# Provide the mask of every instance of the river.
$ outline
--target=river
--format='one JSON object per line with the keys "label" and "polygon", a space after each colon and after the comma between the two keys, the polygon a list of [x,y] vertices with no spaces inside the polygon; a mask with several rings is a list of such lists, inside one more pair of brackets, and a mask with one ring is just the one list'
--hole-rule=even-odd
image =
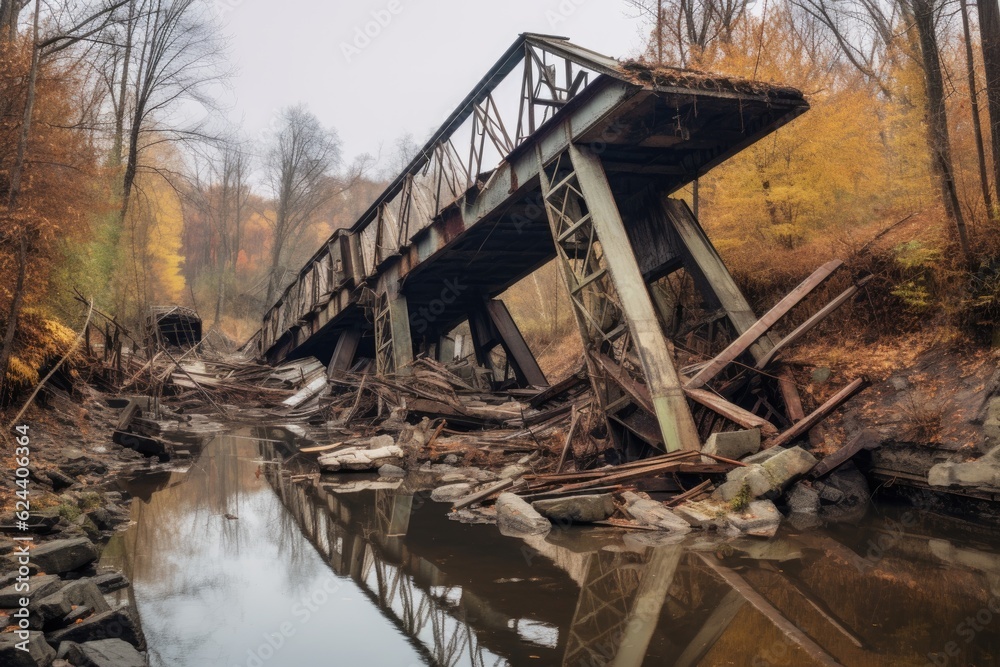
{"label": "river", "polygon": [[494,526],[464,524],[447,519],[448,506],[429,501],[418,478],[387,482],[368,475],[309,477],[313,464],[295,453],[306,441],[283,429],[243,428],[215,438],[197,452],[189,468],[136,477],[124,487],[133,497],[131,526],[108,545],[103,562],[123,568],[133,582],[130,594],[141,617],[153,667],[292,667],[330,665],[373,667],[514,665],[614,666],[775,665],[995,665],[1000,661],[1000,543],[967,530],[959,531],[918,510],[873,508],[866,518],[847,525],[819,527],[786,521],[775,540],[723,539],[698,532],[681,540],[664,540],[655,533],[592,527],[555,528],[547,537],[523,539],[501,536]]}

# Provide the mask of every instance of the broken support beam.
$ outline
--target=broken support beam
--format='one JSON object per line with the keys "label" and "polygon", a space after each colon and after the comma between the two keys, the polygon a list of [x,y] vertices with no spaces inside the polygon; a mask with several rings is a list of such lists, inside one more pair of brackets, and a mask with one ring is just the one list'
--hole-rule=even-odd
{"label": "broken support beam", "polygon": [[803,323],[779,342],[761,359],[756,363],[756,368],[763,369],[772,361],[779,352],[796,342],[812,329],[856,295],[858,291],[875,276],[869,274],[843,292],[837,297]]}
{"label": "broken support beam", "polygon": [[844,263],[840,260],[832,260],[822,266],[794,289],[752,326],[743,333],[692,378],[686,383],[685,388],[696,389],[702,387],[745,351],[770,329],[775,323],[824,281]]}
{"label": "broken support beam", "polygon": [[862,377],[855,380],[838,392],[813,412],[773,440],[770,446],[782,446],[790,443],[805,434],[812,428],[823,420],[844,403],[858,393],[872,384],[868,378]]}
{"label": "broken support beam", "polygon": [[778,435],[778,429],[774,424],[763,418],[734,404],[711,392],[701,389],[685,389],[685,394],[692,400],[710,409],[733,422],[748,429],[759,428],[762,436],[766,438]]}

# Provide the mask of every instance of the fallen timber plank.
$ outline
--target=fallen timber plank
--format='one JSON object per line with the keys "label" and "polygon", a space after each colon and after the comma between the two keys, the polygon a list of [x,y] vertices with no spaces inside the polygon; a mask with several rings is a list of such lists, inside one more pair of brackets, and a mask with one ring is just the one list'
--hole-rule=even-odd
{"label": "fallen timber plank", "polygon": [[573,439],[579,419],[579,413],[574,405],[573,407],[571,421],[570,425],[560,457],[555,472],[557,473],[561,472],[571,448]]}
{"label": "fallen timber plank", "polygon": [[132,422],[141,412],[139,405],[135,400],[130,400],[127,406],[123,410],[120,416],[116,431],[128,431],[129,427]]}
{"label": "fallen timber plank", "polygon": [[[566,485],[557,490],[566,491],[588,488],[600,485],[607,485],[612,482],[618,482],[629,481],[668,472],[679,473],[706,474],[721,474],[732,470],[733,466],[725,464],[708,464],[681,462],[670,462],[642,469],[615,473],[593,480]],[[532,487],[533,490],[540,487]]]}
{"label": "fallen timber plank", "polygon": [[527,403],[533,408],[536,408],[561,395],[575,388],[588,382],[586,371],[582,369],[576,373],[573,374],[542,391],[536,393]]}
{"label": "fallen timber plank", "polygon": [[312,380],[304,387],[292,396],[282,401],[282,405],[291,409],[297,408],[310,399],[320,394],[328,385],[326,374],[323,373]]}
{"label": "fallen timber plank", "polygon": [[458,510],[463,509],[483,500],[498,492],[506,489],[514,485],[515,481],[513,478],[508,478],[456,501],[453,503],[452,510]]}
{"label": "fallen timber plank", "polygon": [[783,349],[796,342],[812,329],[856,295],[861,288],[875,277],[869,274],[847,289],[776,344],[765,356],[756,363],[756,369],[764,369]]}
{"label": "fallen timber plank", "polygon": [[779,429],[769,421],[724,399],[720,396],[704,389],[693,389],[685,388],[685,394],[694,401],[716,412],[726,418],[747,429],[759,428],[765,438],[776,436]]}
{"label": "fallen timber plank", "polygon": [[866,377],[856,379],[837,393],[804,419],[800,421],[769,443],[768,447],[782,446],[791,442],[806,433],[817,424],[824,420],[830,414],[848,400],[861,391],[870,386],[871,381]]}
{"label": "fallen timber plank", "polygon": [[805,413],[790,370],[784,368],[778,375],[779,388],[785,403],[786,415],[793,424],[805,418]]}
{"label": "fallen timber plank", "polygon": [[312,447],[302,448],[298,451],[301,453],[310,453],[323,452],[338,448],[345,445],[345,442],[332,443],[334,444]]}
{"label": "fallen timber plank", "polygon": [[752,326],[735,340],[722,352],[685,384],[685,388],[700,388],[714,377],[759,339],[779,320],[838,269],[844,263],[840,260],[833,260],[823,265],[796,287]]}
{"label": "fallen timber plank", "polygon": [[756,609],[777,627],[786,637],[797,645],[811,658],[819,664],[828,667],[844,667],[838,661],[786,617],[763,596],[759,593],[742,577],[731,569],[714,563],[713,556],[698,553],[697,556],[714,572],[749,602]]}
{"label": "fallen timber plank", "polygon": [[825,457],[820,461],[807,473],[807,477],[814,479],[824,476],[846,462],[858,453],[864,447],[867,442],[867,432],[863,431],[859,433],[847,443],[835,452]]}

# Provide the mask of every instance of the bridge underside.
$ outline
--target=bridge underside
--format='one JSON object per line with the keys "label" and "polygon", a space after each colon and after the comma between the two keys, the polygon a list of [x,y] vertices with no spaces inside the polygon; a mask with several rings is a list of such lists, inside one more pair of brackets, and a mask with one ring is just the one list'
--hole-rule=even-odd
{"label": "bridge underside", "polygon": [[[490,350],[502,349],[506,367],[493,369],[496,386],[544,386],[548,384],[505,306],[495,298],[549,261],[559,262],[564,284],[550,287],[569,292],[586,351],[586,361],[611,434],[623,446],[697,449],[711,430],[746,427],[749,421],[715,413],[707,421],[681,385],[687,380],[678,370],[677,344],[686,349],[688,362],[716,352],[757,321],[704,232],[685,204],[669,195],[809,108],[797,91],[676,71],[622,66],[560,40],[526,36],[511,49],[546,49],[598,73],[593,83],[573,90],[567,83],[557,109],[505,153],[496,169],[475,172],[472,184],[450,197],[440,195],[453,185],[445,165],[455,149],[448,134],[424,148],[423,156],[437,156],[412,170],[351,230],[339,230],[267,315],[262,333],[262,354],[271,363],[311,355],[330,365],[331,374],[355,368],[359,358],[372,360],[379,374],[405,373],[416,353],[445,354],[442,338],[467,321],[479,363],[489,368],[496,361]],[[483,127],[489,126],[493,80],[488,76],[486,94],[473,95],[475,116]],[[783,397],[775,387],[762,394],[766,414],[780,420]],[[749,402],[750,378],[736,385],[722,377],[735,404]],[[747,350],[749,364],[765,355],[772,344],[765,335]],[[495,122],[491,132],[472,133],[483,142],[501,133]],[[433,176],[432,161],[439,167],[429,186],[418,187],[418,177]],[[555,66],[545,66],[537,76],[555,78]],[[760,412],[762,391],[756,385],[754,406]],[[530,80],[531,55],[526,55],[525,81]]]}

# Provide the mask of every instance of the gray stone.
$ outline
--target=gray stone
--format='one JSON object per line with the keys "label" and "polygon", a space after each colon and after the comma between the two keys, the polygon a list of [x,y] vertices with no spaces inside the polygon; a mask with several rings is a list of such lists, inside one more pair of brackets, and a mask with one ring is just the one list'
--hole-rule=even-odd
{"label": "gray stone", "polygon": [[98,613],[109,611],[110,607],[99,588],[90,578],[68,582],[56,592],[39,600],[36,604],[33,599],[33,606],[37,605],[37,612],[46,628],[67,616],[73,611],[73,607],[85,606]]}
{"label": "gray stone", "polygon": [[102,507],[99,507],[86,512],[86,515],[99,530],[111,530],[114,526],[114,520],[110,512]]}
{"label": "gray stone", "polygon": [[70,655],[77,658],[79,667],[145,667],[146,663],[142,655],[130,644],[120,639],[106,639],[79,644]]}
{"label": "gray stone", "polygon": [[378,449],[395,445],[395,441],[391,435],[379,435],[371,438],[368,442],[369,449]]}
{"label": "gray stone", "polygon": [[513,493],[504,493],[499,496],[495,505],[497,516],[498,527],[503,534],[516,535],[522,534],[533,535],[547,533],[551,528],[551,523],[535,510],[523,499]]}
{"label": "gray stone", "polygon": [[30,591],[17,591],[18,583],[14,583],[0,591],[0,608],[15,608],[20,606],[19,602],[21,598],[28,597],[35,599],[41,599],[56,592],[65,583],[56,575],[44,575],[27,579]]}
{"label": "gray stone", "polygon": [[[761,440],[759,429],[713,433],[702,447],[702,452],[730,459],[737,460],[745,456],[753,454],[760,450]],[[707,463],[714,462],[709,456],[702,459]]]}
{"label": "gray stone", "polygon": [[43,543],[31,552],[31,560],[38,566],[40,570],[48,574],[60,574],[75,570],[96,560],[98,556],[98,552],[94,544],[88,538],[73,538],[75,539],[56,540]]}
{"label": "gray stone", "polygon": [[444,458],[443,462],[448,465],[457,465],[459,462],[459,457],[454,454],[449,454]]}
{"label": "gray stone", "polygon": [[387,464],[380,467],[378,471],[379,476],[384,477],[391,477],[398,478],[406,476],[406,471],[401,467],[390,464]]}
{"label": "gray stone", "polygon": [[813,483],[813,488],[817,493],[822,503],[829,504],[837,504],[844,500],[844,493],[839,489],[830,485],[823,481],[818,480]]}
{"label": "gray stone", "polygon": [[760,537],[773,537],[776,533],[781,522],[782,516],[771,500],[760,500],[752,502],[743,510],[732,512],[726,516],[726,528],[731,532]]}
{"label": "gray stone", "polygon": [[796,446],[778,454],[761,464],[771,480],[773,489],[780,491],[786,489],[791,484],[811,470],[818,461],[814,456],[800,447]]}
{"label": "gray stone", "polygon": [[746,457],[741,460],[744,463],[749,465],[754,464],[761,464],[787,450],[783,447],[770,447],[772,448],[762,450],[756,453]]}
{"label": "gray stone", "polygon": [[591,523],[608,519],[616,510],[611,494],[586,495],[536,501],[530,504],[539,513],[553,522],[564,523]]}
{"label": "gray stone", "polygon": [[[866,478],[853,463],[848,462],[823,479],[825,485],[839,491],[843,498],[834,504],[821,504],[821,516],[826,520],[845,522],[855,522],[864,517],[868,510],[870,503],[870,488]],[[825,495],[821,491],[821,498]]]}
{"label": "gray stone", "polygon": [[814,369],[811,375],[811,381],[814,383],[821,384],[827,382],[833,374],[829,367],[819,367]]}
{"label": "gray stone", "polygon": [[632,492],[626,492],[622,496],[626,504],[626,510],[636,521],[642,525],[677,534],[684,534],[691,531],[691,525],[684,519],[678,516],[661,503],[638,495]]}
{"label": "gray stone", "polygon": [[49,667],[52,663],[56,656],[56,652],[46,641],[41,632],[29,632],[27,643],[27,652],[17,647],[23,641],[14,633],[0,633],[0,664],[4,667]]}
{"label": "gray stone", "polygon": [[471,484],[467,483],[458,483],[441,486],[433,490],[431,494],[431,500],[437,502],[453,502],[470,494],[473,488]]}
{"label": "gray stone", "polygon": [[961,463],[949,462],[934,465],[928,472],[928,483],[932,486],[950,487],[954,486],[990,489],[1000,489],[1000,445],[975,461]]}
{"label": "gray stone", "polygon": [[55,491],[73,486],[77,481],[64,473],[56,469],[51,470],[48,470],[44,473],[51,483]]}
{"label": "gray stone", "polygon": [[723,510],[721,506],[703,501],[696,501],[694,502],[687,502],[671,509],[675,514],[686,521],[692,526],[698,528],[708,528],[716,524],[718,517]]}
{"label": "gray stone", "polygon": [[94,615],[74,625],[46,634],[50,643],[57,645],[65,641],[80,643],[113,638],[125,640],[138,648],[143,648],[143,641],[129,612],[128,608],[121,608]]}
{"label": "gray stone", "polygon": [[820,510],[820,495],[815,489],[800,482],[793,486],[788,494],[787,499],[788,508],[792,513],[811,514],[818,514]]}

